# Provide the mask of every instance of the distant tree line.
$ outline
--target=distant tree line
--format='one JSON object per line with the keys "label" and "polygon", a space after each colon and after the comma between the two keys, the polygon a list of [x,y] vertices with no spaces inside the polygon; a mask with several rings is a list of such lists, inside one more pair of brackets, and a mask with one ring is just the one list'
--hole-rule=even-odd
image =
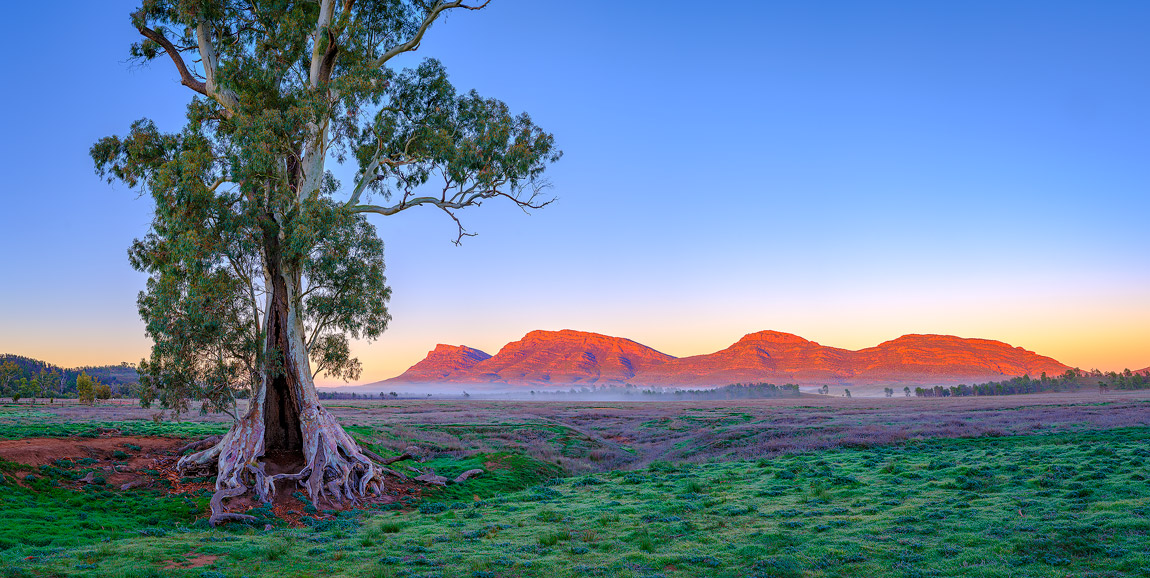
{"label": "distant tree line", "polygon": [[1071,369],[1058,376],[1050,377],[1043,373],[1036,379],[1026,375],[1001,381],[993,381],[974,385],[938,386],[931,388],[916,387],[914,392],[917,397],[986,396],[995,396],[1058,392],[1073,392],[1096,388],[1101,392],[1116,390],[1135,390],[1150,389],[1150,372],[1134,372],[1128,369],[1122,372],[1102,372],[1098,370],[1086,371]]}
{"label": "distant tree line", "polygon": [[560,396],[583,395],[599,397],[606,396],[637,396],[645,398],[670,399],[715,400],[754,399],[770,398],[799,397],[799,386],[795,384],[785,384],[781,386],[768,383],[757,383],[747,384],[737,383],[709,389],[641,388],[631,384],[616,385],[612,384],[595,387],[586,387],[551,390],[531,390],[530,395]]}
{"label": "distant tree line", "polygon": [[390,395],[380,392],[378,395],[370,393],[339,392],[325,391],[317,391],[320,400],[355,400],[359,399],[368,400],[384,398],[388,398]]}
{"label": "distant tree line", "polygon": [[37,399],[51,399],[78,398],[85,401],[135,394],[138,380],[136,369],[126,361],[119,365],[78,367],[66,369],[44,361],[17,355],[1,354],[0,359],[0,397],[9,397],[18,402],[23,399],[33,402]]}
{"label": "distant tree line", "polygon": [[[676,398],[698,400],[724,400],[799,397],[800,393],[798,384],[785,384],[781,386],[769,383],[758,383],[746,384],[736,383],[713,389],[693,390],[675,390],[670,394]],[[644,395],[649,393],[645,390]]]}

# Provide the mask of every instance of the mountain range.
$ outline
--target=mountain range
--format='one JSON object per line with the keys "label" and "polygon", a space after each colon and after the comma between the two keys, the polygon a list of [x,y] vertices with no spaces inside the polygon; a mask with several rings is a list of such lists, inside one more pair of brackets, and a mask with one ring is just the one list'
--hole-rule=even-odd
{"label": "mountain range", "polygon": [[747,335],[729,347],[709,354],[677,358],[629,339],[573,330],[549,331],[538,330],[502,347],[495,356],[467,346],[438,345],[423,359],[398,376],[375,384],[392,386],[402,384],[466,384],[492,388],[637,386],[642,387],[707,387],[738,383],[769,382],[778,384],[868,386],[942,385],[983,382],[1021,375],[1059,375],[1072,368],[1054,359],[998,341],[941,335],[910,334],[865,349],[851,350],[825,346],[792,334],[766,330]]}

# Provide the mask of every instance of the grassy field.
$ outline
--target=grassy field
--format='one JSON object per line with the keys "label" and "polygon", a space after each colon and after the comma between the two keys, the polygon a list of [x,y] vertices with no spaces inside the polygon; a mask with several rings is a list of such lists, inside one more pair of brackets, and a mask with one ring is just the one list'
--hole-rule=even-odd
{"label": "grassy field", "polygon": [[[173,494],[161,488],[125,490],[93,483],[78,490],[72,481],[92,470],[81,460],[58,461],[24,476],[28,468],[0,461],[5,483],[0,488],[0,566],[4,576],[362,576],[430,577],[603,576],[646,577],[893,576],[1150,576],[1150,403],[1138,395],[1103,400],[1044,396],[1008,402],[955,404],[948,400],[813,401],[748,404],[546,404],[479,402],[333,403],[340,418],[360,440],[383,453],[415,440],[433,455],[423,466],[449,476],[475,466],[489,470],[486,476],[372,510],[340,513],[305,507],[302,527],[293,527],[264,509],[257,524],[210,531],[203,522],[207,492]],[[6,406],[0,409],[0,438],[13,439],[49,434],[92,435],[97,426],[142,435],[198,436],[219,431],[225,425],[211,418],[194,422],[156,424],[123,408],[81,411]]]}

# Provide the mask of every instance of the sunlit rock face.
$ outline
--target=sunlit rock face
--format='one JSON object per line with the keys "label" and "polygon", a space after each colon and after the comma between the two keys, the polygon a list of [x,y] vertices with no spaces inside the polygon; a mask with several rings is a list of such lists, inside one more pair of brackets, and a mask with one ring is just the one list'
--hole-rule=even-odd
{"label": "sunlit rock face", "polygon": [[906,335],[871,348],[863,349],[855,353],[857,360],[855,376],[862,378],[870,377],[878,379],[931,377],[936,376],[960,379],[967,377],[1031,375],[1037,377],[1044,372],[1051,376],[1061,374],[1070,368],[1053,359],[1002,342],[982,339],[967,339],[944,335]]}
{"label": "sunlit rock face", "polygon": [[411,367],[401,375],[393,379],[393,381],[415,383],[425,382],[444,381],[457,374],[463,375],[478,363],[491,358],[491,355],[480,350],[465,346],[455,346],[439,344],[425,358]]}
{"label": "sunlit rock face", "polygon": [[675,358],[628,339],[580,331],[563,330],[559,331],[532,331],[520,340],[507,344],[494,357],[474,366],[472,372],[483,372],[476,378],[514,384],[601,385],[626,383],[640,373],[651,370]]}
{"label": "sunlit rock face", "polygon": [[855,351],[825,346],[788,333],[762,331],[746,335],[732,346],[711,354],[676,358],[628,339],[580,331],[566,330],[558,331],[534,331],[517,341],[507,344],[494,357],[473,348],[440,345],[423,360],[390,382],[421,383],[482,383],[515,386],[590,386],[623,385],[679,387],[700,387],[753,382],[860,385],[928,385],[972,383],[1022,375],[1058,375],[1071,368],[1053,359],[997,341],[940,335],[906,335],[873,347]]}

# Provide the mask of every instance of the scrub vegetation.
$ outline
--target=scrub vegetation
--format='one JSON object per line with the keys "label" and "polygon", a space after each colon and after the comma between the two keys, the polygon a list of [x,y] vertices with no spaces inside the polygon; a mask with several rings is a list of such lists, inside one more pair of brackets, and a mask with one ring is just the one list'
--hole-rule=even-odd
{"label": "scrub vegetation", "polygon": [[[578,404],[467,402],[344,403],[329,408],[360,444],[388,456],[415,439],[423,459],[393,464],[398,469],[430,471],[449,477],[477,467],[485,473],[460,485],[394,487],[394,501],[358,510],[319,510],[300,492],[299,510],[283,516],[264,506],[247,511],[256,520],[222,529],[208,527],[210,480],[178,479],[174,484],[156,472],[152,484],[127,490],[91,477],[106,463],[132,459],[140,448],[126,443],[99,461],[78,456],[33,467],[2,461],[0,568],[4,576],[186,576],[335,575],[416,577],[607,576],[1138,576],[1150,572],[1146,538],[1150,524],[1150,405],[1142,394],[1128,394],[1101,400],[1047,396],[1038,404],[978,404],[971,400],[852,400],[819,398],[746,404]],[[0,408],[0,437],[13,440],[55,434],[77,443],[113,435],[200,437],[227,429],[209,415],[197,422],[158,424],[117,407],[53,410],[11,405]],[[863,437],[884,422],[905,435]],[[765,446],[750,431],[790,441],[791,445]]]}

